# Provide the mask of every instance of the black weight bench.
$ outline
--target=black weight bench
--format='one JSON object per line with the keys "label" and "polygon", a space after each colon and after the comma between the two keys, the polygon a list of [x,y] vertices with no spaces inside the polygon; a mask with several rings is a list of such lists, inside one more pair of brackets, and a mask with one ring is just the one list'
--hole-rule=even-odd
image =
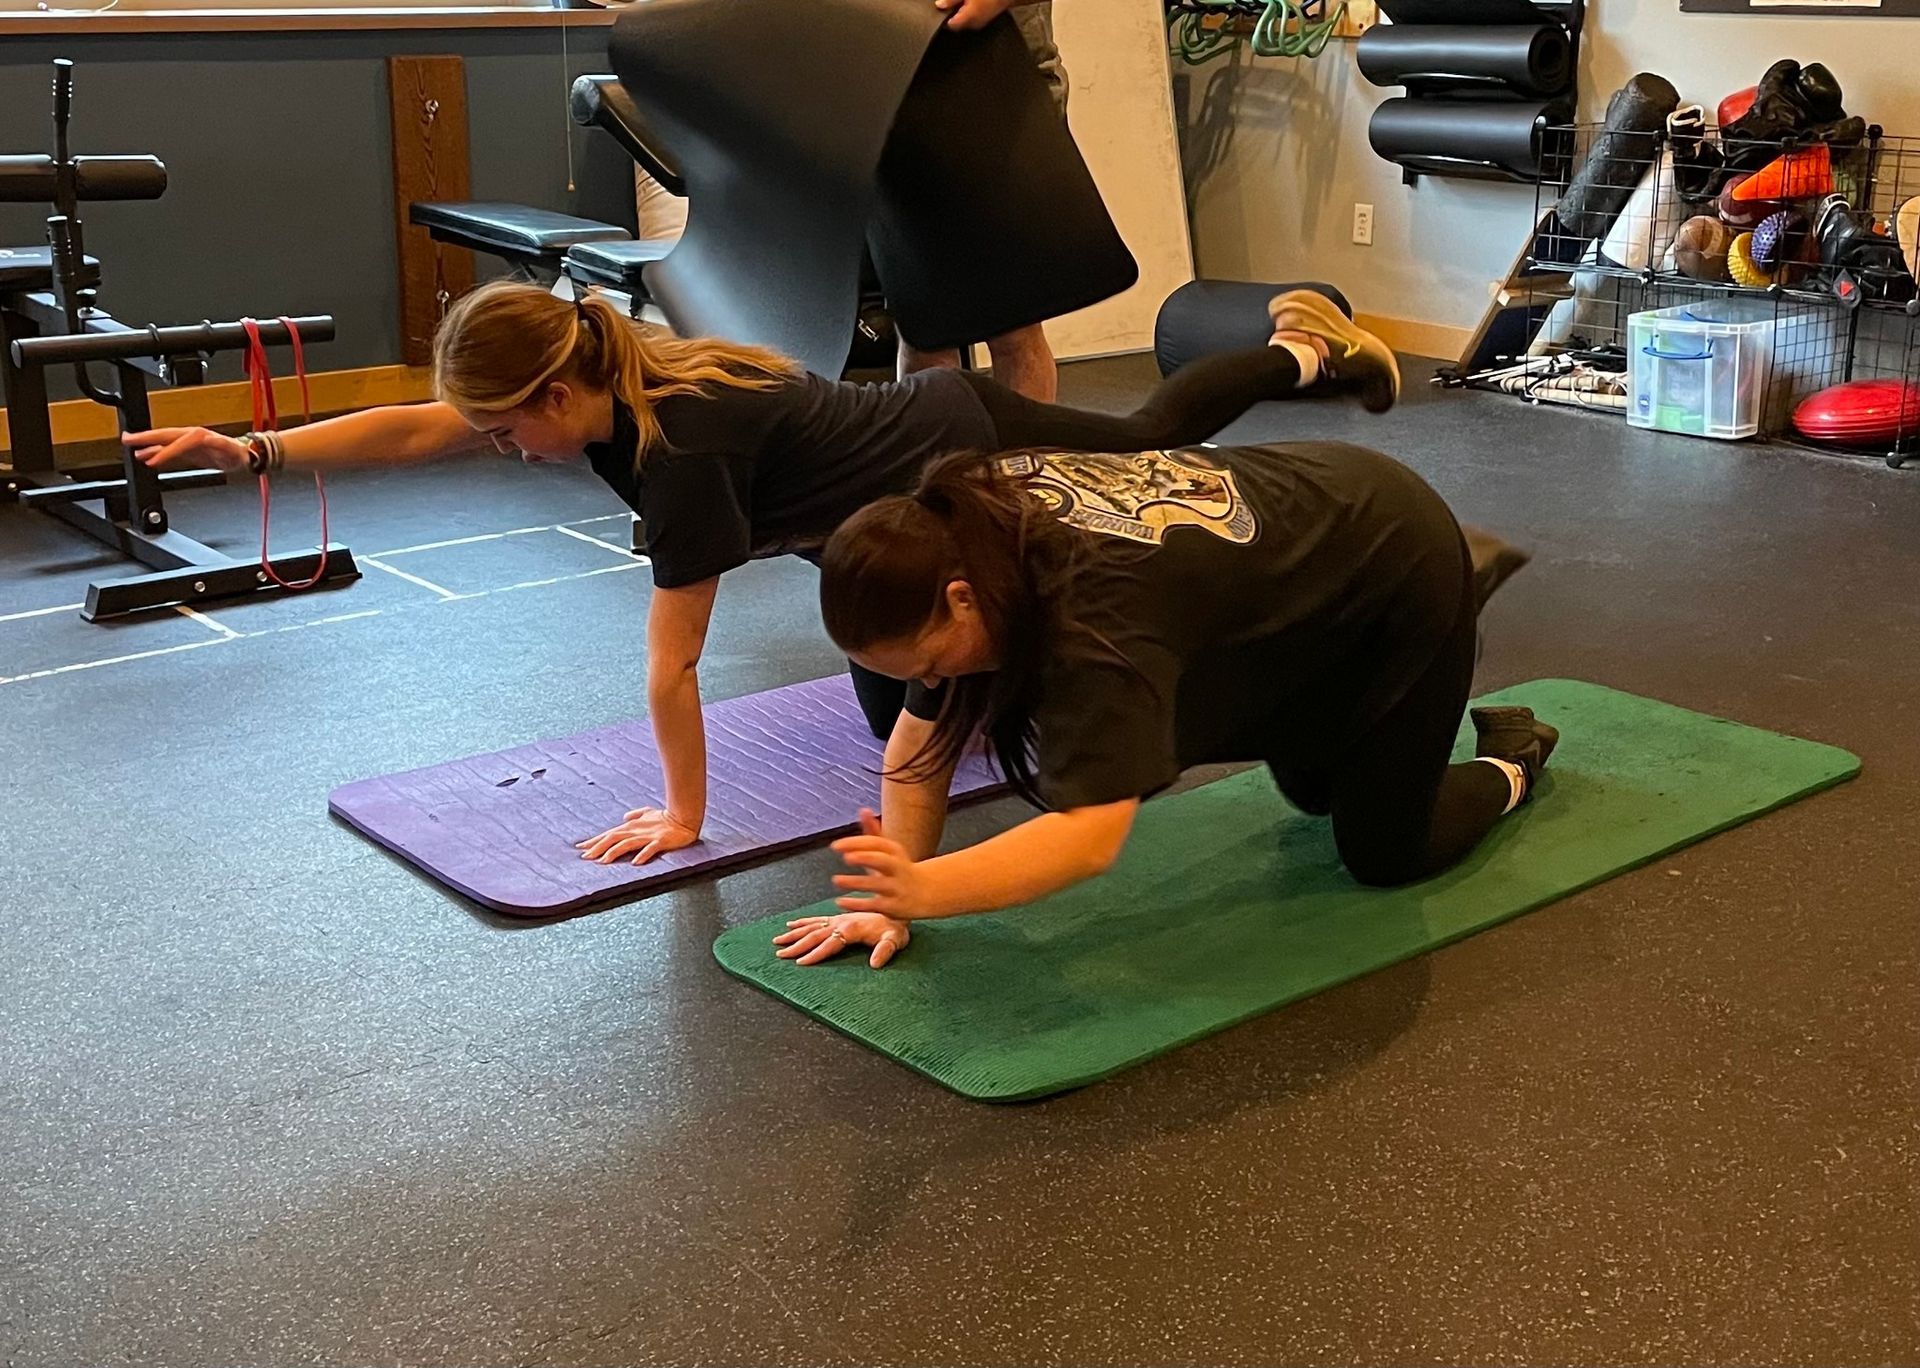
{"label": "black weight bench", "polygon": [[676,245],[678,238],[586,242],[570,247],[562,261],[562,272],[578,284],[617,291],[630,296],[633,301],[632,312],[637,316],[641,305],[647,298],[642,268],[661,259]]}
{"label": "black weight bench", "polygon": [[493,255],[508,261],[517,272],[549,281],[561,274],[568,250],[584,244],[631,243],[631,235],[620,226],[528,206],[503,202],[413,202],[408,215],[413,224],[426,228],[433,240]]}
{"label": "black weight bench", "polygon": [[416,202],[410,206],[410,221],[427,229],[435,241],[496,256],[508,261],[518,276],[545,284],[562,275],[577,285],[614,292],[627,298],[630,314],[639,318],[648,299],[642,268],[663,258],[678,239],[633,239],[623,227],[517,204],[489,202]]}
{"label": "black weight bench", "polygon": [[[434,241],[502,257],[523,277],[550,282],[564,273],[574,280],[624,291],[634,297],[633,313],[637,314],[646,292],[639,278],[639,266],[660,259],[672,242],[638,244],[624,227],[523,205],[500,202],[415,202],[410,205],[410,222],[426,228]],[[571,116],[581,126],[598,127],[613,137],[635,162],[672,193],[685,194],[681,177],[640,117],[631,99],[612,75],[584,75],[572,84],[569,101]],[[610,255],[591,254],[568,270],[568,251],[585,245],[603,245]]]}

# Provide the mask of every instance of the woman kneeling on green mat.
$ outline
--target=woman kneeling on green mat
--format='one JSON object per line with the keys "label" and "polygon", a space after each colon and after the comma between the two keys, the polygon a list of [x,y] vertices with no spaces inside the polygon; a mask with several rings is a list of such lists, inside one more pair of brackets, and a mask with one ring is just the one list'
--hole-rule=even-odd
{"label": "woman kneeling on green mat", "polygon": [[[1523,556],[1482,557],[1505,568],[1477,577],[1463,531],[1442,499],[1412,471],[1377,452],[1333,442],[1249,448],[1092,455],[1050,451],[946,459],[930,468],[916,495],[887,497],[850,518],[829,541],[822,561],[821,600],[828,633],[862,667],[929,686],[902,717],[887,746],[881,822],[863,813],[863,833],[834,845],[856,872],[835,877],[842,914],[798,919],[776,940],[779,956],[815,964],[853,944],[870,945],[875,968],[906,944],[912,921],[1003,909],[1049,895],[1112,867],[1141,803],[1197,764],[1261,759],[1293,806],[1330,819],[1341,860],[1360,883],[1387,886],[1423,879],[1456,864],[1531,793],[1558,737],[1526,708],[1474,709],[1479,760],[1449,763],[1474,671],[1479,604]],[[953,769],[973,736],[983,735],[1014,789],[1048,812],[980,844],[936,857]]]}
{"label": "woman kneeling on green mat", "polygon": [[[955,449],[998,450],[1035,445],[1080,449],[1202,441],[1258,401],[1284,399],[1334,375],[1372,410],[1392,406],[1399,377],[1392,353],[1317,293],[1296,290],[1275,297],[1272,344],[1198,359],[1165,381],[1131,414],[1092,413],[1031,401],[977,374],[935,368],[890,385],[824,380],[765,350],[644,330],[598,296],[575,303],[530,285],[496,282],[456,303],[435,338],[434,403],[377,408],[246,440],[186,427],[127,434],[126,440],[149,465],[212,464],[234,472],[403,465],[496,449],[536,461],[588,458],[595,472],[639,515],[655,588],[647,611],[648,700],[665,774],[664,807],[636,805],[621,825],[579,844],[585,858],[642,862],[699,840],[708,798],[704,730],[697,671],[721,575],[757,558],[793,552],[812,559],[841,521],[872,499],[912,489],[930,461]],[[906,686],[856,668],[855,689],[875,735],[886,736],[901,712]]]}

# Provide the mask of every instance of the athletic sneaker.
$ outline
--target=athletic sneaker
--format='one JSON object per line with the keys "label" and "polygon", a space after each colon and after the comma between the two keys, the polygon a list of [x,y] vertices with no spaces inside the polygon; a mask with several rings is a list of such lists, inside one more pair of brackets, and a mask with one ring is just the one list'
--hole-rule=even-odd
{"label": "athletic sneaker", "polygon": [[1483,611],[1492,594],[1511,576],[1530,561],[1530,554],[1483,529],[1463,524],[1461,529],[1468,549],[1473,575],[1477,611]]}
{"label": "athletic sneaker", "polygon": [[1471,708],[1470,715],[1478,737],[1476,755],[1518,763],[1526,773],[1528,785],[1525,801],[1529,801],[1560,736],[1557,729],[1538,720],[1531,709],[1523,706]]}
{"label": "athletic sneaker", "polygon": [[1385,412],[1396,403],[1401,385],[1398,365],[1392,350],[1380,339],[1345,316],[1326,296],[1312,290],[1294,290],[1276,296],[1268,306],[1276,331],[1299,331],[1327,342],[1332,356],[1327,366],[1328,376],[1356,384],[1365,407],[1372,412]]}

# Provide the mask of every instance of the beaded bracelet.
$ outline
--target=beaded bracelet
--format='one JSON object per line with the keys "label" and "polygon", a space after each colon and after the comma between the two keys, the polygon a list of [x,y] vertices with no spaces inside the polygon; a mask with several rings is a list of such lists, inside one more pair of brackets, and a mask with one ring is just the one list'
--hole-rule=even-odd
{"label": "beaded bracelet", "polygon": [[257,475],[264,475],[284,469],[286,460],[284,446],[279,434],[274,432],[250,432],[242,440],[248,452],[248,467],[250,472]]}

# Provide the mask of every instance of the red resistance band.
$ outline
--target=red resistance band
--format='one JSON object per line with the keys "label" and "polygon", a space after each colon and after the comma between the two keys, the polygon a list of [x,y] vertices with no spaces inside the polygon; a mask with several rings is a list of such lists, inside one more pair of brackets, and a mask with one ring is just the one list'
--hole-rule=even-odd
{"label": "red resistance band", "polygon": [[[256,320],[249,318],[240,320],[250,340],[242,361],[250,382],[254,431],[278,431],[277,408],[269,359]],[[259,477],[261,512],[261,569],[279,587],[296,591],[314,588],[325,576],[330,542],[327,503],[322,476],[314,473],[320,511],[320,559],[313,577],[293,584],[282,578],[269,559],[270,502],[269,479],[264,472]],[[278,321],[287,327],[302,401],[303,423],[312,422],[311,403],[301,338],[293,321],[283,315]]]}

